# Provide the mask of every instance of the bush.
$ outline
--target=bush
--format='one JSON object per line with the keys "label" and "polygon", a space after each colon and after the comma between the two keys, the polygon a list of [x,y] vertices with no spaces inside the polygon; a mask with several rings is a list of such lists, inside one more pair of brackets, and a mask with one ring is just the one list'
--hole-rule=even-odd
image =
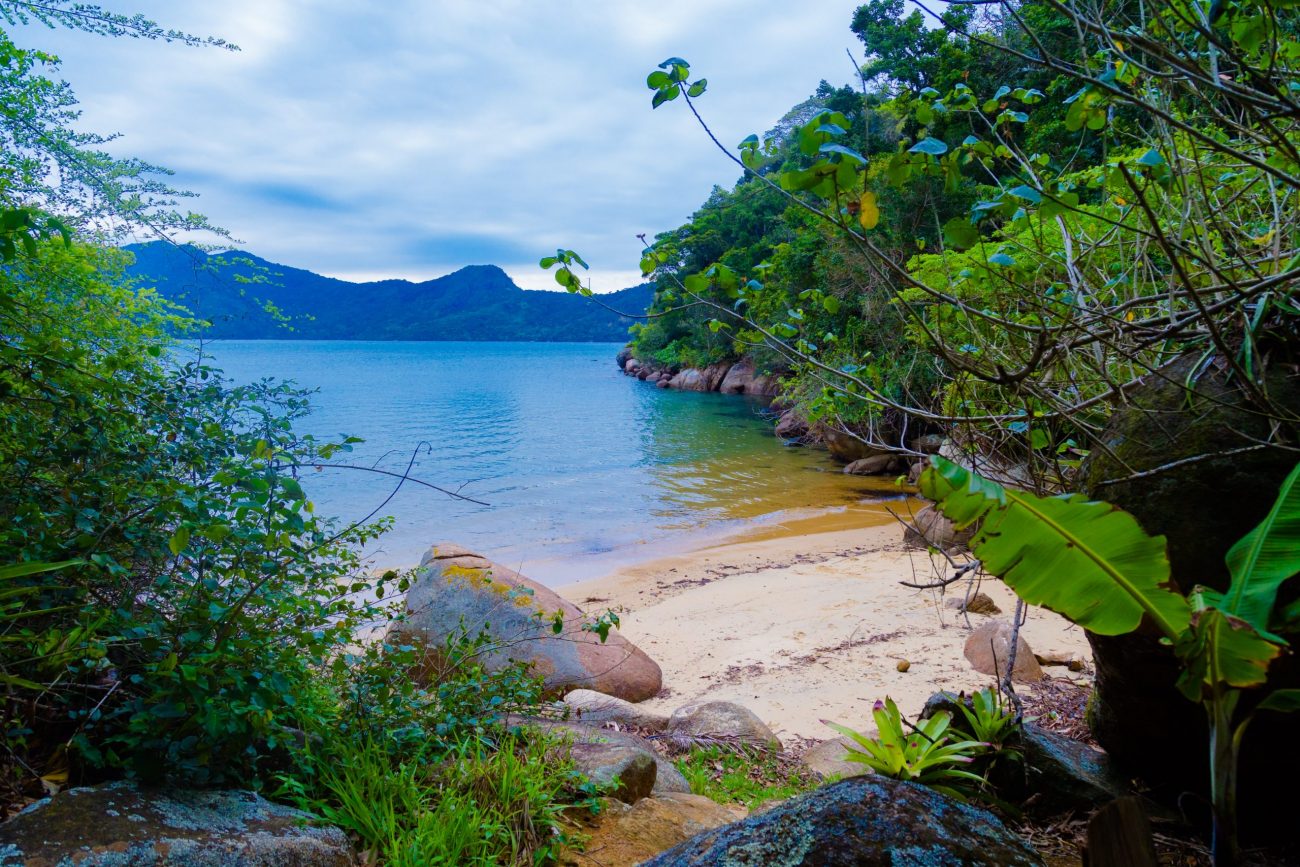
{"label": "bush", "polygon": [[814,789],[824,781],[800,764],[768,751],[740,750],[717,746],[695,748],[676,761],[676,765],[690,785],[692,793],[705,796],[719,803],[736,803],[751,808],[768,801],[784,800]]}

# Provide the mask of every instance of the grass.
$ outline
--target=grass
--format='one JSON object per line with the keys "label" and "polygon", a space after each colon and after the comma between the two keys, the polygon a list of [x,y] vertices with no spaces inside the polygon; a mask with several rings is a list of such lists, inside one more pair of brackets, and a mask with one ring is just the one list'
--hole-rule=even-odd
{"label": "grass", "polygon": [[300,793],[296,801],[347,832],[362,850],[364,863],[398,867],[423,867],[427,865],[527,865],[548,863],[568,841],[559,822],[561,810],[596,794],[547,738],[507,735],[494,744],[470,739],[436,755],[417,754],[397,760],[389,748],[371,741],[340,741],[332,755],[319,762],[316,791]]}
{"label": "grass", "polygon": [[702,795],[722,804],[739,804],[751,809],[765,802],[786,799],[815,789],[826,782],[798,762],[783,758],[780,754],[766,751],[739,750],[718,746],[696,747],[675,762],[689,783],[694,794]]}

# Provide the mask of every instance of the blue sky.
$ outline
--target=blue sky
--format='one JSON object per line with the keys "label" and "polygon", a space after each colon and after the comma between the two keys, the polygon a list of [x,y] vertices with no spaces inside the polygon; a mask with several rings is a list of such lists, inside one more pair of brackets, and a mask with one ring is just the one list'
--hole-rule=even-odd
{"label": "blue sky", "polygon": [[108,2],[115,11],[143,12],[166,26],[224,37],[243,48],[237,53],[26,27],[13,36],[21,45],[54,50],[83,105],[85,129],[122,133],[114,152],[144,158],[176,170],[176,182],[201,194],[196,207],[243,242],[245,249],[278,262],[348,279],[431,278],[468,264],[495,263],[527,288],[555,288],[535,260],[560,245],[579,250],[591,264],[595,289],[605,292],[638,282],[639,232],[653,233],[679,225],[705,198],[713,184],[732,185],[739,171],[709,144],[680,101],[651,112],[644,77],[666,56],[683,56],[711,85],[699,106],[725,145],[768,128],[823,80],[846,84],[855,74],[845,49],[861,57],[861,46],[848,27],[856,2],[765,0],[587,0],[392,0],[383,4],[330,0],[245,0]]}

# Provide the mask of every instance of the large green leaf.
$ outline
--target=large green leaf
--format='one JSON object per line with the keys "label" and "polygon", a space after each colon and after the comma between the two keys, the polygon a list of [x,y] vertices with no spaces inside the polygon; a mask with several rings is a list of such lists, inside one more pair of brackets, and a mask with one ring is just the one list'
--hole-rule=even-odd
{"label": "large green leaf", "polygon": [[1202,700],[1206,687],[1213,690],[1225,687],[1238,688],[1254,687],[1265,683],[1270,663],[1282,653],[1283,647],[1259,633],[1251,624],[1214,607],[1197,612],[1190,625],[1189,631],[1177,645],[1176,650],[1186,663],[1178,684],[1181,691],[1192,700]]}
{"label": "large green leaf", "polygon": [[1258,630],[1267,630],[1280,584],[1300,572],[1300,463],[1284,481],[1274,505],[1263,521],[1230,549],[1225,558],[1231,577],[1231,582],[1219,605],[1224,610],[1250,623]]}
{"label": "large green leaf", "polygon": [[1164,538],[1148,536],[1131,515],[1108,504],[1089,501],[1081,495],[1042,497],[998,485],[936,455],[921,479],[921,489],[960,529],[982,519],[982,523],[970,546],[985,570],[1003,579],[1025,602],[1050,608],[1096,634],[1115,635],[1135,630],[1146,615],[1171,640],[1186,631],[1192,613],[1187,599],[1170,587],[1170,570]]}
{"label": "large green leaf", "polygon": [[14,564],[9,566],[0,567],[0,580],[6,580],[54,571],[85,564],[84,560],[77,559],[58,562],[31,562]]}

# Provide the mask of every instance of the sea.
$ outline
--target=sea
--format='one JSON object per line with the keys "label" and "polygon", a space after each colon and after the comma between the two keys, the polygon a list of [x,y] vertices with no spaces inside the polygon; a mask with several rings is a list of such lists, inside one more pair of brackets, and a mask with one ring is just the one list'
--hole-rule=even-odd
{"label": "sea", "polygon": [[[840,511],[893,496],[889,481],[844,475],[825,452],[777,439],[764,402],[737,396],[658,389],[621,373],[614,359],[621,345],[594,343],[465,342],[255,341],[225,340],[206,343],[205,350],[231,381],[245,383],[267,378],[292,381],[312,391],[313,412],[299,424],[299,431],[323,438],[360,437],[363,441],[330,462],[349,466],[305,471],[302,482],[317,512],[349,523],[374,513],[394,518],[394,526],[365,552],[377,568],[413,566],[433,543],[455,542],[553,586],[598,576],[619,566],[698,547],[815,514]],[[464,499],[434,490],[421,482],[463,495]]]}

